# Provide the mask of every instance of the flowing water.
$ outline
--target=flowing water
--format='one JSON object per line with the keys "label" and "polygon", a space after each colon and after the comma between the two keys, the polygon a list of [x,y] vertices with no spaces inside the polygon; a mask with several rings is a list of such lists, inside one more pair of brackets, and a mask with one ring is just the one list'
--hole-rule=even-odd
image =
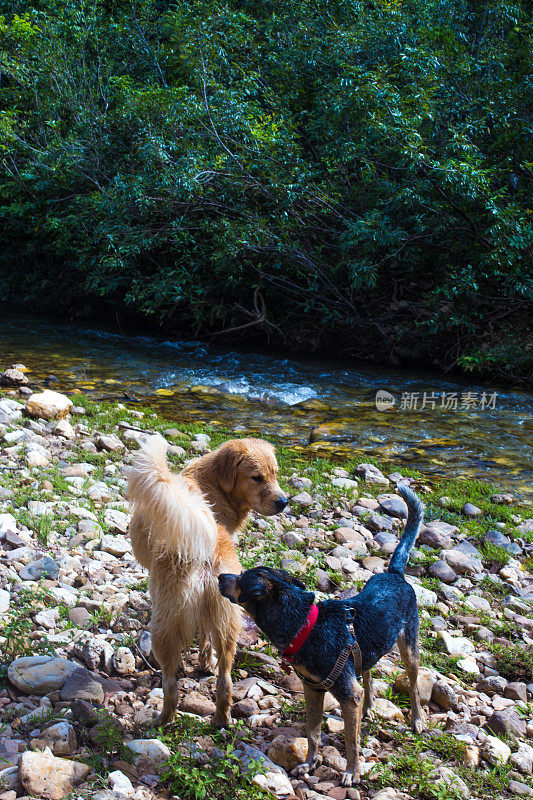
{"label": "flowing water", "polygon": [[356,453],[363,460],[372,457],[400,470],[404,464],[427,473],[484,477],[533,501],[531,447],[533,423],[533,394],[520,389],[512,390],[455,377],[448,378],[409,369],[328,362],[317,359],[291,358],[227,349],[194,341],[164,341],[144,336],[124,335],[63,324],[38,317],[8,314],[0,316],[0,365],[3,369],[18,361],[29,367],[29,381],[39,384],[52,373],[57,379],[52,388],[70,390],[75,388],[96,398],[148,402],[166,416],[179,421],[202,420],[212,426],[264,435],[275,435],[286,442],[318,452]]}

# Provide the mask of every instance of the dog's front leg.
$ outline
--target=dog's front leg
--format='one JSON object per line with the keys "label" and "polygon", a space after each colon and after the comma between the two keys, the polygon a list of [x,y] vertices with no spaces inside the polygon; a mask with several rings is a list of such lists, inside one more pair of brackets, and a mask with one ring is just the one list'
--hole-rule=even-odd
{"label": "dog's front leg", "polygon": [[306,707],[308,750],[306,762],[301,764],[293,771],[295,775],[299,776],[311,772],[316,768],[318,761],[318,751],[320,742],[325,692],[321,690],[317,690],[304,683],[304,692]]}
{"label": "dog's front leg", "polygon": [[344,723],[347,762],[347,766],[341,781],[343,786],[350,786],[360,782],[359,747],[363,694],[360,689],[355,689],[353,698],[341,702],[341,706]]}
{"label": "dog's front leg", "polygon": [[374,706],[373,683],[372,676],[369,670],[363,673],[364,699],[362,715],[371,717],[372,711]]}

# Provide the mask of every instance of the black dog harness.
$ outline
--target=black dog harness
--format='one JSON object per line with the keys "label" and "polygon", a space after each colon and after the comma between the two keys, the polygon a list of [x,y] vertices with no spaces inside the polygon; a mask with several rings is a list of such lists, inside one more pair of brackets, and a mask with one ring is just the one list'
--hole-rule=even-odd
{"label": "black dog harness", "polygon": [[[362,660],[361,651],[356,639],[352,619],[347,611],[345,615],[348,632],[353,641],[341,651],[332,670],[326,679],[322,681],[316,681],[300,676],[302,681],[310,688],[327,690],[331,688],[342,672],[350,656],[352,657],[357,678],[362,675]],[[282,668],[289,674],[293,656],[300,650],[310,634],[316,622],[318,614],[318,605],[312,604],[305,623],[282,654]]]}

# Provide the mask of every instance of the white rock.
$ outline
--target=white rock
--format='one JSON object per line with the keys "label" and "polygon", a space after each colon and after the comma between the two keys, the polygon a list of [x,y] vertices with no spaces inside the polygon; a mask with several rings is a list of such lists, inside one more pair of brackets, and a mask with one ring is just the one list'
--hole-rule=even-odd
{"label": "white rock", "polygon": [[275,797],[282,798],[287,796],[293,794],[292,786],[285,771],[268,758],[262,751],[255,747],[244,744],[241,749],[235,752],[245,769],[248,769],[252,760],[261,762],[264,769],[264,774],[260,773],[253,776],[252,781],[257,785],[273,793]]}
{"label": "white rock", "polygon": [[26,693],[44,695],[61,688],[69,676],[77,669],[78,665],[68,659],[49,656],[29,656],[15,659],[8,667],[8,677],[12,684]]}
{"label": "white rock", "polygon": [[508,763],[511,753],[511,748],[497,737],[493,736],[487,736],[483,746],[483,754],[485,758],[490,764],[495,765],[499,763]]}
{"label": "white rock", "polygon": [[118,770],[109,773],[108,778],[109,784],[112,790],[120,793],[129,797],[133,797],[135,791],[129,778],[125,774]]}
{"label": "white rock", "polygon": [[476,675],[480,673],[480,671],[476,661],[472,656],[468,656],[458,660],[457,665],[462,671],[468,674]]}
{"label": "white rock", "polygon": [[0,421],[8,423],[20,419],[24,405],[8,397],[0,399]]}
{"label": "white rock", "polygon": [[52,800],[61,800],[72,793],[76,785],[84,779],[89,772],[89,767],[81,763],[55,757],[48,748],[43,753],[27,751],[22,753],[19,764],[19,774],[25,790],[30,796]]}
{"label": "white rock", "polygon": [[17,524],[16,520],[12,514],[8,513],[2,513],[0,516],[0,539],[4,539],[8,533],[17,533]]}
{"label": "white rock", "polygon": [[60,419],[57,423],[54,428],[54,432],[56,435],[69,440],[73,439],[75,436],[75,431],[73,427],[68,420],[64,419]]}
{"label": "white rock", "polygon": [[304,491],[293,496],[292,503],[301,507],[308,507],[312,505],[313,499],[311,495],[308,492]]}
{"label": "white rock", "polygon": [[0,592],[0,615],[6,613],[9,608],[10,604],[10,592],[6,590],[2,589]]}
{"label": "white rock", "polygon": [[104,516],[104,522],[110,528],[118,532],[123,534],[127,533],[130,519],[129,515],[119,510],[113,509],[106,509]]}
{"label": "white rock", "polygon": [[25,410],[28,415],[35,418],[42,418],[48,420],[65,418],[72,407],[72,402],[67,396],[51,390],[47,389],[41,393],[36,393],[30,396],[26,403]]}
{"label": "white rock", "polygon": [[46,608],[36,613],[34,619],[37,624],[49,630],[53,630],[56,626],[59,619],[59,613],[58,609]]}
{"label": "white rock", "polygon": [[252,778],[252,782],[258,786],[272,793],[277,798],[283,798],[293,794],[293,790],[292,785],[287,775],[276,772],[266,771],[264,774],[260,773],[255,774]]}
{"label": "white rock", "polygon": [[138,739],[126,743],[126,745],[134,754],[136,760],[152,767],[158,770],[169,760],[171,753],[168,747],[158,739]]}
{"label": "white rock", "polygon": [[404,722],[405,718],[402,710],[392,702],[385,698],[376,698],[373,709],[375,714],[382,719],[392,721],[394,720]]}
{"label": "white rock", "polygon": [[35,517],[48,515],[52,513],[55,507],[55,502],[32,501],[34,500],[28,502],[28,510],[30,515]]}
{"label": "white rock", "polygon": [[7,444],[12,445],[23,440],[28,436],[27,432],[23,429],[19,428],[15,430],[5,433],[3,437]]}
{"label": "white rock", "polygon": [[470,790],[464,781],[451,769],[445,766],[440,766],[437,771],[439,778],[435,781],[436,785],[451,790],[451,796],[455,797],[458,796],[464,800],[467,800],[470,796]]}
{"label": "white rock", "polygon": [[446,651],[451,655],[458,655],[467,656],[475,653],[475,644],[465,637],[460,637],[451,636],[451,634],[446,631],[439,631],[438,635],[443,641]]}
{"label": "white rock", "polygon": [[431,607],[436,605],[438,601],[438,597],[435,592],[424,587],[419,584],[409,581],[417,597],[417,603],[419,607]]}
{"label": "white rock", "polygon": [[134,673],[136,669],[135,657],[129,648],[123,646],[118,648],[115,652],[113,659],[114,666],[117,672],[121,675],[130,675]]}
{"label": "white rock", "polygon": [[101,550],[117,557],[122,557],[125,553],[132,552],[131,543],[121,536],[114,536],[106,534],[101,537],[100,548]]}
{"label": "white rock", "polygon": [[31,450],[26,454],[25,459],[28,466],[32,468],[39,468],[46,467],[49,463],[49,459],[44,454],[37,450]]}
{"label": "white rock", "polygon": [[487,599],[484,598],[477,595],[471,594],[464,600],[465,604],[468,608],[476,610],[480,610],[490,612],[491,610],[491,606]]}
{"label": "white rock", "polygon": [[73,588],[69,589],[62,587],[52,587],[48,590],[58,602],[62,602],[71,607],[77,606],[78,601],[78,595],[77,591]]}
{"label": "white rock", "polygon": [[331,479],[331,484],[337,487],[344,489],[356,490],[358,487],[358,482],[352,479],[341,477],[336,477]]}
{"label": "white rock", "polygon": [[102,481],[94,483],[88,490],[87,494],[93,502],[105,503],[112,499],[114,495],[114,493],[106,483]]}
{"label": "white rock", "polygon": [[510,758],[512,764],[523,774],[533,774],[533,747],[525,743],[521,742],[519,745],[518,751],[512,754]]}
{"label": "white rock", "polygon": [[454,549],[447,550],[443,549],[440,553],[440,558],[446,562],[456,573],[464,575],[467,574],[477,574],[483,572],[483,565],[480,560],[467,555],[458,550]]}

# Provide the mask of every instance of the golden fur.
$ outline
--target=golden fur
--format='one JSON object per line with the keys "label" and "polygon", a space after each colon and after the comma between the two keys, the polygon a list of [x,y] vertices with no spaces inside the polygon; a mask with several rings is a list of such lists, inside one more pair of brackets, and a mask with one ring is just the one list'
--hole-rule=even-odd
{"label": "golden fur", "polygon": [[150,591],[153,607],[151,626],[153,651],[162,669],[164,697],[163,709],[154,724],[163,726],[171,719],[177,704],[176,670],[183,666],[182,651],[187,650],[198,631],[213,644],[218,656],[219,671],[217,685],[215,721],[222,726],[230,724],[231,688],[231,670],[241,623],[241,612],[219,593],[217,577],[223,572],[240,573],[241,567],[231,536],[215,519],[213,512],[190,476],[172,474],[168,469],[165,440],[153,435],[136,455],[129,477],[129,498],[134,504],[134,512],[130,527],[132,546],[138,561],[149,570]]}
{"label": "golden fur", "polygon": [[[252,438],[228,440],[216,450],[192,461],[181,474],[195,485],[209,503],[218,523],[232,534],[239,529],[252,509],[263,515],[268,516],[279,512],[287,502],[277,480],[278,468],[273,445],[263,440]],[[262,481],[253,480],[260,477]]]}

